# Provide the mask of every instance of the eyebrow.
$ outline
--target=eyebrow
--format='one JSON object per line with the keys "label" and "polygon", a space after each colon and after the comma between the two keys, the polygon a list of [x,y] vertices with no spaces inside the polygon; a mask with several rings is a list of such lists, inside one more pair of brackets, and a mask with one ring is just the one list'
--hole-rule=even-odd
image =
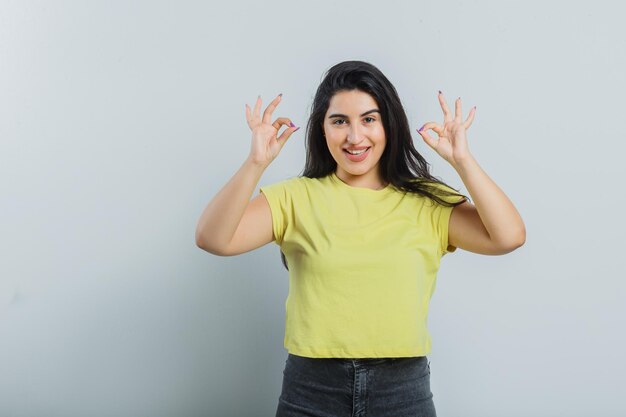
{"label": "eyebrow", "polygon": [[[380,111],[377,109],[372,109],[368,111],[367,111],[359,116],[362,117],[371,113],[376,112],[380,114]],[[337,113],[330,115],[329,118],[342,117],[346,118],[349,116],[342,114],[338,114]]]}

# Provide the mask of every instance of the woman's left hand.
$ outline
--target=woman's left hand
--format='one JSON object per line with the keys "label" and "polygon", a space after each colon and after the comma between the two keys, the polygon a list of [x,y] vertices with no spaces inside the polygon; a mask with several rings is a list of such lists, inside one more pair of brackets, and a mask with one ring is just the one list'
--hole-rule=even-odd
{"label": "woman's left hand", "polygon": [[[425,123],[418,131],[426,143],[454,167],[459,163],[471,156],[467,144],[466,131],[471,125],[473,121],[476,107],[471,109],[466,120],[462,121],[461,101],[460,96],[455,102],[455,115],[453,117],[444,98],[443,93],[439,92],[438,97],[444,116],[443,124],[432,122]],[[431,137],[427,132],[430,128],[439,136],[438,140]]]}

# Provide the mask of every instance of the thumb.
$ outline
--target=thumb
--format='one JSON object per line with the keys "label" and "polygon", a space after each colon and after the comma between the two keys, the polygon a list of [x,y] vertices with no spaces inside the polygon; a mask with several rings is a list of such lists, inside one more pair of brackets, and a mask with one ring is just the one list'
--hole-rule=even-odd
{"label": "thumb", "polygon": [[419,129],[417,131],[422,137],[425,142],[433,149],[435,149],[437,145],[438,141],[431,137],[427,132],[427,130],[432,128],[435,127],[436,123],[431,122],[425,124]]}
{"label": "thumb", "polygon": [[299,129],[301,127],[297,127],[293,126],[295,127],[290,127],[285,130],[277,139],[278,142],[283,146],[291,135],[293,133]]}

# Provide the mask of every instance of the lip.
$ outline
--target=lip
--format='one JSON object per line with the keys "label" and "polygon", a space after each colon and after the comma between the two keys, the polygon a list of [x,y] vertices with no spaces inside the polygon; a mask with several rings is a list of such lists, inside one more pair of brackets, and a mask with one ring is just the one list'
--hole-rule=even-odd
{"label": "lip", "polygon": [[[343,150],[344,155],[345,153],[346,158],[352,162],[360,162],[366,159],[370,152],[371,148],[372,147],[364,147],[368,150],[359,155],[353,155],[347,152],[345,147]],[[360,149],[364,149],[362,146]],[[353,150],[357,150],[359,149],[355,149]]]}

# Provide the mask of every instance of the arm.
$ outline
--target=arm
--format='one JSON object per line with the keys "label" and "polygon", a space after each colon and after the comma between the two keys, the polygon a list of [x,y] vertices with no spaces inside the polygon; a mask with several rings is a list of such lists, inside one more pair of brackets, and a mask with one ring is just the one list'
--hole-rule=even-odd
{"label": "arm", "polygon": [[489,176],[485,173],[472,156],[455,164],[454,166],[464,183],[476,206],[467,201],[455,207],[450,217],[448,231],[450,244],[475,253],[490,255],[499,255],[511,252],[524,244],[526,237],[525,226],[521,217],[511,201]]}
{"label": "arm", "polygon": [[[471,109],[467,120],[462,121],[461,101],[460,96],[455,102],[455,113],[453,117],[440,90],[438,97],[444,116],[444,123],[428,122],[418,131],[426,143],[454,167],[461,177],[476,206],[467,201],[453,208],[449,221],[448,230],[448,240],[450,244],[472,252],[491,255],[505,254],[524,244],[526,237],[525,227],[520,215],[506,195],[481,168],[469,151],[466,135],[466,130],[472,125],[476,107]],[[434,130],[439,136],[437,141],[427,133],[428,128]]]}
{"label": "arm", "polygon": [[273,237],[269,205],[262,194],[249,201],[266,167],[256,163],[248,158],[230,180],[215,196],[204,210],[198,222],[195,238],[197,246],[213,254],[224,256],[228,256],[249,251],[272,241]]}
{"label": "arm", "polygon": [[[271,124],[272,113],[281,99],[282,93],[270,103],[261,117],[260,111],[262,102],[259,96],[253,110],[246,103],[246,119],[252,131],[252,144],[249,156],[231,179],[213,198],[203,212],[198,222],[195,235],[197,246],[216,255],[229,256],[247,252],[274,240],[270,207],[264,195],[260,195],[249,201],[256,186],[265,169],[276,157],[292,133],[298,130],[289,118],[281,117]],[[277,138],[278,132],[282,125],[290,126]]]}

